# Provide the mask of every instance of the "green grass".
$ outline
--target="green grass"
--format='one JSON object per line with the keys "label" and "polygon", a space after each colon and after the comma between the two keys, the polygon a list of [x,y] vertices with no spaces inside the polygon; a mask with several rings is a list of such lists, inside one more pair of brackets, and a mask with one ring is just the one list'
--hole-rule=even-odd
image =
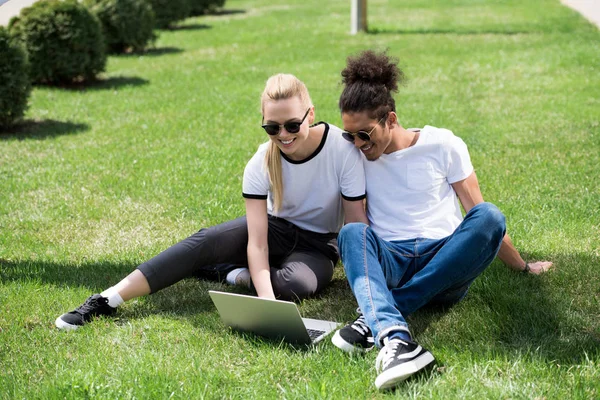
{"label": "green grass", "polygon": [[[0,136],[0,398],[382,398],[568,398],[591,399],[600,397],[600,196],[600,32],[575,12],[551,0],[511,1],[453,0],[369,1],[370,34],[349,35],[350,1],[227,1],[227,9],[237,12],[186,20],[182,29],[161,32],[154,51],[141,55],[111,57],[102,81],[86,88],[35,88],[24,126]],[[485,198],[503,209],[513,241],[528,259],[549,259],[557,269],[541,277],[516,275],[497,261],[474,283],[466,300],[448,311],[422,310],[408,318],[417,340],[432,351],[439,362],[434,370],[404,384],[393,394],[379,394],[373,385],[375,352],[355,358],[341,353],[328,341],[307,351],[224,330],[206,290],[232,290],[215,283],[190,280],[123,306],[118,320],[104,319],[76,332],[61,332],[52,327],[56,316],[80,304],[90,294],[112,285],[142,262],[200,228],[242,215],[241,178],[244,165],[265,137],[260,128],[259,97],[268,75],[291,71],[308,84],[319,118],[339,125],[340,72],[348,55],[367,48],[386,49],[399,58],[409,80],[397,96],[399,118],[405,127],[432,125],[451,129],[468,143]],[[321,297],[300,303],[301,311],[307,316],[345,321],[353,319],[356,305],[341,268],[337,268],[333,284]]]}

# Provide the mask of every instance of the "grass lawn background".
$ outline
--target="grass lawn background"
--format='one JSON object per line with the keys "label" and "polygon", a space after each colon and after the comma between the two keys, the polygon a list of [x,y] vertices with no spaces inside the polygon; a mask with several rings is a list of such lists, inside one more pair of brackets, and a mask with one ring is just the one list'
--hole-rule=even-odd
{"label": "grass lawn background", "polygon": [[[370,34],[349,35],[350,1],[227,1],[225,13],[185,20],[177,30],[161,31],[156,48],[143,55],[111,56],[101,82],[82,88],[35,87],[24,124],[13,132],[0,134],[0,398],[374,398],[392,396],[407,398],[600,398],[600,166],[600,32],[575,12],[551,0],[509,1],[454,0],[369,1]],[[279,72],[294,73],[307,84],[316,107],[317,119],[341,125],[337,102],[341,89],[340,72],[348,55],[371,47],[397,56],[408,79],[396,97],[400,121],[406,128],[430,125],[451,129],[468,144],[485,199],[498,205],[507,217],[508,231],[520,252],[529,260],[553,260],[557,269],[541,277],[517,275],[497,260],[472,286],[467,299],[446,313],[423,309],[408,319],[417,341],[432,351],[438,363],[434,371],[407,382],[392,394],[379,394],[374,387],[376,352],[349,357],[327,341],[307,351],[224,330],[206,290],[239,290],[215,283],[189,280],[121,307],[118,320],[103,319],[73,333],[54,329],[54,318],[122,278],[140,263],[201,228],[244,215],[241,182],[244,165],[267,136],[260,128],[259,96],[269,75]],[[300,303],[304,316],[345,321],[353,320],[356,305],[340,265],[331,286],[318,298]]]}

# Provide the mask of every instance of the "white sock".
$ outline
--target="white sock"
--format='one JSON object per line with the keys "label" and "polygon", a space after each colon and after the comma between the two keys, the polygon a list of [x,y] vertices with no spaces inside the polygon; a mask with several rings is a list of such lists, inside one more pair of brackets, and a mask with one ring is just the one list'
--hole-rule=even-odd
{"label": "white sock", "polygon": [[226,282],[231,285],[235,285],[236,283],[236,279],[240,273],[245,272],[243,271],[248,271],[248,268],[236,268],[228,273],[226,277]]}
{"label": "white sock", "polygon": [[111,287],[101,292],[103,293],[100,293],[102,297],[108,298],[108,303],[110,307],[115,308],[122,304],[124,301],[117,291],[113,288],[115,287]]}

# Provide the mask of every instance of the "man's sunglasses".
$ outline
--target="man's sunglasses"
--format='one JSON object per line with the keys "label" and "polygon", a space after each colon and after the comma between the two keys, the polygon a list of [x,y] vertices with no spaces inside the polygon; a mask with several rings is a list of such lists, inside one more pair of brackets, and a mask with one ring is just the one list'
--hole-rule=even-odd
{"label": "man's sunglasses", "polygon": [[359,138],[360,140],[365,141],[365,142],[370,141],[370,137],[372,133],[375,129],[383,120],[387,118],[387,116],[384,116],[384,117],[380,119],[376,125],[368,132],[362,130],[358,130],[360,131],[354,133],[346,131],[343,131],[342,134],[343,137],[350,142],[354,143],[355,139],[355,136]]}
{"label": "man's sunglasses", "polygon": [[266,132],[268,134],[273,136],[279,134],[281,130],[281,127],[284,127],[288,133],[295,134],[299,132],[300,128],[307,116],[311,108],[309,108],[300,122],[287,122],[283,124],[263,124],[262,127]]}

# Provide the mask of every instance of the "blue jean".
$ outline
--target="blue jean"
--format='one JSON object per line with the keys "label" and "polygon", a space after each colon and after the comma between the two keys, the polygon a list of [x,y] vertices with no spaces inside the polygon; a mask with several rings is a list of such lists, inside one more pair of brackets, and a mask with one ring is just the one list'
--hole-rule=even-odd
{"label": "blue jean", "polygon": [[451,235],[442,239],[432,239],[420,238],[396,241],[386,241],[378,237],[369,226],[361,223],[352,223],[344,226],[338,235],[338,243],[347,278],[367,323],[371,329],[377,345],[381,347],[383,338],[393,331],[404,331],[409,332],[405,317],[427,304],[452,304],[461,300],[466,294],[471,283],[495,258],[505,234],[505,217],[495,205],[481,202],[472,208],[458,227]]}

